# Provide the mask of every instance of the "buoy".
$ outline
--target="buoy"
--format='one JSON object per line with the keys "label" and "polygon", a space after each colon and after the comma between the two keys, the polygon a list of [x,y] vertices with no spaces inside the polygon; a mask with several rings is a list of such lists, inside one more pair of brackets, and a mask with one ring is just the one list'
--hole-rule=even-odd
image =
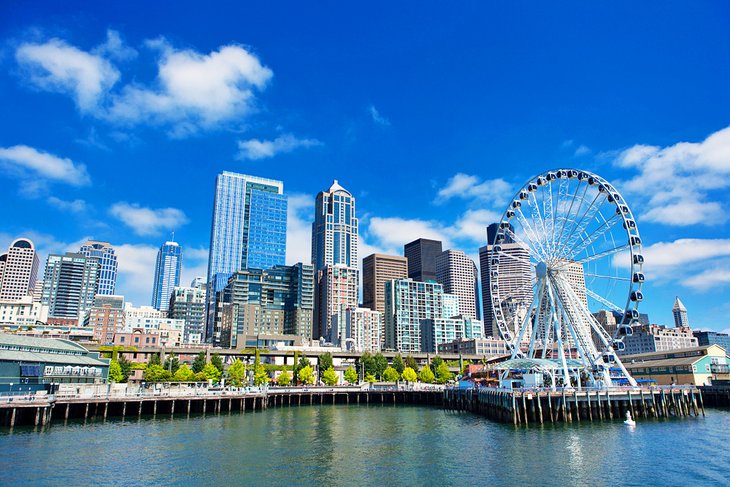
{"label": "buoy", "polygon": [[631,426],[635,426],[636,424],[634,420],[632,419],[630,411],[627,411],[626,415],[626,419],[624,422],[624,424]]}

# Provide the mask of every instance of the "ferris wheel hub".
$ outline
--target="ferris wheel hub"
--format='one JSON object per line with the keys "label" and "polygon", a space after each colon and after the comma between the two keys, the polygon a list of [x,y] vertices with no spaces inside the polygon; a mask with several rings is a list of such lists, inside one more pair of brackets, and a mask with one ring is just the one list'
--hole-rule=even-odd
{"label": "ferris wheel hub", "polygon": [[536,266],[536,272],[537,278],[545,278],[547,275],[548,268],[546,263],[544,262],[539,262]]}

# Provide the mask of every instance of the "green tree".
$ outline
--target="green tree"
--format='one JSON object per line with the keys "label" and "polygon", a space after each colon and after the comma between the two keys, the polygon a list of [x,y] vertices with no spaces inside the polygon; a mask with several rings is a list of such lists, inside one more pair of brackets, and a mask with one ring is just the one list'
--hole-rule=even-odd
{"label": "green tree", "polygon": [[292,377],[290,376],[288,371],[284,370],[278,376],[276,381],[277,385],[282,386],[287,386],[291,383]]}
{"label": "green tree", "polygon": [[369,373],[375,375],[377,370],[377,366],[374,359],[373,355],[368,352],[366,352],[361,355],[360,362],[362,367],[365,374]]}
{"label": "green tree", "polygon": [[166,357],[163,367],[174,375],[179,368],[180,364],[178,357],[171,353]]}
{"label": "green tree", "polygon": [[406,367],[410,367],[412,369],[416,372],[419,370],[417,361],[416,360],[413,356],[409,355],[405,357],[405,363]]}
{"label": "green tree", "polygon": [[268,383],[269,379],[268,375],[264,367],[261,363],[260,357],[260,353],[257,348],[255,352],[254,371],[254,383],[257,387]]}
{"label": "green tree", "polygon": [[359,377],[356,370],[351,366],[346,370],[344,374],[344,378],[348,383],[353,384],[358,384],[359,382]]}
{"label": "green tree", "polygon": [[321,375],[325,371],[333,366],[333,358],[330,352],[325,353],[318,356],[318,368]]}
{"label": "green tree", "polygon": [[376,382],[377,379],[376,379],[375,375],[369,372],[367,372],[364,378],[365,382],[372,383]]}
{"label": "green tree", "polygon": [[326,385],[330,386],[334,386],[338,384],[339,378],[337,374],[334,369],[335,368],[331,366],[325,370],[322,376],[322,380]]}
{"label": "green tree", "polygon": [[383,374],[385,370],[388,366],[388,362],[382,353],[378,352],[373,358],[375,363],[375,369],[373,373],[379,378],[383,379]]}
{"label": "green tree", "polygon": [[210,363],[207,363],[202,372],[205,376],[205,380],[211,380],[215,383],[219,382],[221,377],[221,373],[215,366]]}
{"label": "green tree", "polygon": [[295,350],[294,354],[292,372],[292,376],[295,383],[297,383],[297,376],[299,369],[299,352]]}
{"label": "green tree", "polygon": [[162,365],[159,353],[152,353],[152,354],[149,359],[148,364],[158,365]]}
{"label": "green tree", "polygon": [[453,378],[453,375],[449,369],[446,363],[442,361],[436,370],[437,383],[444,384]]}
{"label": "green tree", "polygon": [[207,379],[205,374],[202,370],[201,372],[194,373],[194,380],[197,382],[202,382],[207,381]]}
{"label": "green tree", "polygon": [[393,359],[392,363],[392,367],[400,374],[402,374],[405,368],[405,364],[402,357],[400,353],[398,353]]}
{"label": "green tree", "polygon": [[308,366],[311,367],[311,361],[306,357],[303,353],[296,364],[293,374],[294,379],[295,378],[298,384],[302,383],[299,378],[299,372],[304,368]]}
{"label": "green tree", "polygon": [[158,364],[148,364],[146,368],[143,376],[145,381],[150,382],[166,382],[172,380],[172,374],[168,371]]}
{"label": "green tree", "polygon": [[132,364],[123,354],[119,356],[118,361],[121,371],[123,378],[122,382],[127,382],[129,377],[132,372]]}
{"label": "green tree", "polygon": [[211,357],[211,364],[217,368],[221,373],[223,373],[224,367],[223,362],[221,357],[218,353],[214,353]]}
{"label": "green tree", "polygon": [[235,387],[242,387],[245,378],[246,370],[245,364],[241,360],[237,358],[228,368],[228,379],[229,383]]}
{"label": "green tree", "polygon": [[429,365],[427,363],[421,370],[419,374],[419,378],[421,382],[426,383],[433,383],[435,379],[435,377]]}
{"label": "green tree", "polygon": [[193,381],[195,377],[195,373],[190,369],[188,365],[183,363],[177,370],[173,375],[173,379],[180,382],[188,382]]}
{"label": "green tree", "polygon": [[300,383],[310,385],[314,383],[314,373],[313,369],[310,364],[301,368],[298,373],[298,379]]}
{"label": "green tree", "polygon": [[118,383],[123,382],[124,379],[123,375],[122,370],[119,363],[115,360],[111,360],[109,368],[108,378],[110,382]]}
{"label": "green tree", "polygon": [[418,378],[416,372],[410,367],[406,367],[403,372],[402,375],[403,380],[405,380],[411,382],[416,382]]}
{"label": "green tree", "polygon": [[205,351],[201,351],[196,357],[193,362],[192,367],[193,372],[197,373],[202,372],[207,362],[206,359],[206,355]]}
{"label": "green tree", "polygon": [[443,363],[443,359],[440,356],[436,355],[431,360],[431,366],[433,370],[437,370],[439,366]]}
{"label": "green tree", "polygon": [[397,370],[392,367],[388,366],[385,370],[383,374],[383,379],[387,382],[395,382],[399,380],[400,379],[400,375],[397,371]]}

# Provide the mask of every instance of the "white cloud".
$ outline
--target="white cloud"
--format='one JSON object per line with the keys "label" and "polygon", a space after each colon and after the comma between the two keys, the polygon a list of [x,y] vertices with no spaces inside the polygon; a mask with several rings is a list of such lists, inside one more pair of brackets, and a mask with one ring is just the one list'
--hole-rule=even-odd
{"label": "white cloud", "polygon": [[118,272],[117,293],[124,295],[126,301],[139,305],[146,305],[150,304],[158,248],[147,244],[115,244],[114,248],[118,258]]}
{"label": "white cloud", "polygon": [[84,186],[90,184],[90,178],[84,165],[75,163],[70,159],[56,156],[25,145],[16,145],[8,148],[0,147],[0,161],[24,179],[37,178],[65,183],[75,186]]}
{"label": "white cloud", "polygon": [[501,178],[482,181],[479,177],[462,173],[458,173],[451,177],[444,188],[439,189],[437,194],[436,203],[444,202],[455,197],[463,199],[474,199],[485,202],[491,205],[503,205],[512,195],[512,189],[511,185]]}
{"label": "white cloud", "polygon": [[591,149],[585,145],[580,145],[575,151],[573,155],[577,157],[589,154],[591,153]]}
{"label": "white cloud", "polygon": [[701,290],[727,283],[730,272],[730,239],[696,239],[680,239],[669,242],[660,242],[644,248],[643,253],[645,259],[644,270],[648,277],[661,283],[678,284],[683,286]]}
{"label": "white cloud", "polygon": [[86,211],[88,206],[85,201],[81,199],[77,199],[70,201],[63,200],[59,198],[54,196],[47,197],[47,202],[52,206],[64,211],[68,211],[74,213],[81,213]]}
{"label": "white cloud", "polygon": [[386,118],[380,114],[380,112],[376,109],[374,105],[370,104],[368,108],[368,112],[375,123],[384,126],[390,126],[391,122]]}
{"label": "white cloud", "polygon": [[312,195],[293,193],[288,195],[287,241],[286,256],[286,261],[289,266],[299,262],[307,263],[311,262],[311,247],[312,229],[311,225],[314,217],[314,212],[315,202]]}
{"label": "white cloud", "polygon": [[666,147],[643,145],[636,145],[621,152],[615,160],[615,164],[619,167],[633,170],[637,173],[630,179],[621,183],[620,187],[628,193],[647,199],[646,209],[641,216],[647,220],[671,225],[684,226],[699,224],[710,225],[724,224],[728,219],[727,212],[722,210],[723,202],[712,201],[718,197],[713,193],[727,189],[730,185],[730,126],[712,134],[703,141],[695,143],[682,142]]}
{"label": "white cloud", "polygon": [[101,56],[86,52],[68,44],[62,40],[54,38],[42,44],[32,43],[21,44],[16,51],[16,59],[20,66],[26,70],[30,81],[37,87],[44,90],[70,94],[74,97],[80,110],[87,111],[94,109],[103,95],[116,83],[120,76],[119,71],[107,60]]}
{"label": "white cloud", "polygon": [[124,202],[117,202],[110,208],[109,213],[118,219],[133,230],[137,234],[143,236],[159,235],[164,230],[173,230],[187,223],[188,220],[183,211],[175,208],[167,208],[153,209],[141,206],[137,204],[131,204]]}
{"label": "white cloud", "polygon": [[136,58],[138,54],[136,50],[126,45],[118,31],[107,29],[107,41],[96,48],[92,52],[96,54],[104,56],[120,61],[126,61]]}
{"label": "white cloud", "polygon": [[371,217],[369,221],[367,236],[368,241],[378,242],[372,245],[394,250],[399,248],[398,252],[402,254],[402,249],[403,245],[416,239],[421,238],[440,240],[444,243],[445,248],[449,247],[451,240],[447,234],[447,230],[439,222],[416,219],[406,219],[395,217]]}
{"label": "white cloud", "polygon": [[688,278],[685,283],[688,286],[700,290],[706,290],[720,286],[730,284],[730,268],[714,268],[712,269],[708,269],[698,274]]}
{"label": "white cloud", "polygon": [[201,276],[207,278],[208,259],[209,251],[207,248],[192,248],[183,246],[183,261],[181,277],[181,286],[188,286],[195,277]]}
{"label": "white cloud", "polygon": [[273,75],[270,69],[262,65],[256,56],[241,46],[235,45],[224,46],[208,54],[202,54],[192,50],[176,50],[163,39],[147,42],[150,46],[160,50],[156,87],[134,84],[125,86],[119,94],[114,96],[107,117],[113,121],[133,123],[172,123],[178,136],[202,128],[210,128],[224,122],[249,115],[254,109],[254,89],[263,90]]}
{"label": "white cloud", "polygon": [[296,137],[291,134],[286,134],[271,140],[267,140],[251,139],[238,142],[239,152],[237,158],[242,159],[256,160],[273,157],[278,154],[291,152],[298,148],[302,147],[306,148],[309,147],[323,145],[319,140],[306,138],[302,139]]}
{"label": "white cloud", "polygon": [[501,215],[495,211],[486,209],[478,209],[476,210],[467,210],[456,222],[453,227],[454,234],[460,238],[467,238],[485,245],[487,240],[486,233],[486,228],[489,224],[497,222],[501,219]]}

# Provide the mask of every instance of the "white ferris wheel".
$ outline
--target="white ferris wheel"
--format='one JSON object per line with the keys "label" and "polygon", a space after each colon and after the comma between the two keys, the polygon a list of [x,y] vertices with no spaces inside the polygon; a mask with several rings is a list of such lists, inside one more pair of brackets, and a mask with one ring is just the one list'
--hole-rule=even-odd
{"label": "white ferris wheel", "polygon": [[[639,231],[631,210],[616,188],[594,173],[573,169],[556,169],[533,178],[519,190],[505,211],[490,244],[489,271],[493,320],[515,359],[550,359],[557,362],[566,382],[571,376],[590,387],[610,387],[618,383],[637,384],[624,367],[616,353],[624,349],[623,337],[631,335],[632,326],[639,318],[638,305],[643,298],[642,287],[645,278],[642,272],[643,260]],[[602,326],[591,311],[608,310],[607,315],[616,320],[616,326]]]}

